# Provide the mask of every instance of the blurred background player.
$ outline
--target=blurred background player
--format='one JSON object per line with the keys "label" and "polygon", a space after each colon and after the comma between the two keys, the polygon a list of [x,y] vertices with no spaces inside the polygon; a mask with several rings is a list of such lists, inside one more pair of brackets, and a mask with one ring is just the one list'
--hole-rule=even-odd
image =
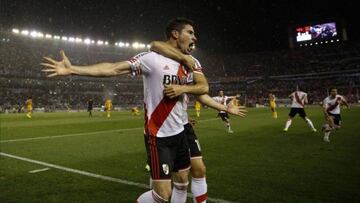
{"label": "blurred background player", "polygon": [[140,116],[140,112],[137,106],[136,106],[132,108],[131,111],[132,115],[138,116],[139,114]]}
{"label": "blurred background player", "polygon": [[[221,104],[226,106],[227,104],[227,100],[237,98],[234,96],[225,96],[223,91],[221,89],[219,92],[219,95],[215,97],[213,97],[214,100]],[[227,128],[228,133],[233,133],[233,130],[231,128],[230,120],[227,112],[225,111],[219,111],[218,116],[220,116],[222,120],[223,121],[224,121]]]}
{"label": "blurred background player", "polygon": [[300,91],[299,87],[297,86],[295,91],[289,95],[289,97],[292,101],[291,109],[289,115],[289,117],[283,130],[285,132],[289,131],[288,130],[288,129],[292,123],[292,120],[296,115],[297,114],[305,121],[312,130],[314,132],[316,132],[317,131],[314,126],[311,120],[307,117],[305,112],[304,109],[304,105],[308,103],[307,93]]}
{"label": "blurred background player", "polygon": [[88,102],[88,107],[89,117],[92,117],[93,104],[93,100],[91,99],[89,99]]}
{"label": "blurred background player", "polygon": [[324,125],[322,129],[324,132],[324,136],[323,140],[326,142],[330,142],[329,136],[331,131],[334,130],[340,129],[341,125],[341,121],[340,108],[341,105],[345,105],[349,110],[349,106],[346,100],[343,96],[337,94],[337,89],[335,88],[330,88],[329,93],[331,94],[323,100],[323,112],[324,110],[326,124]]}
{"label": "blurred background player", "polygon": [[33,105],[32,97],[28,97],[28,98],[25,103],[26,104],[27,112],[26,116],[29,118],[30,118],[32,117]]}
{"label": "blurred background player", "polygon": [[109,119],[111,116],[111,110],[113,106],[112,105],[112,100],[109,98],[108,97],[105,103],[105,108],[107,116]]}
{"label": "blurred background player", "polygon": [[201,107],[202,106],[200,102],[197,100],[195,100],[195,105],[194,105],[197,117],[200,117],[200,113]]}
{"label": "blurred background player", "polygon": [[241,106],[240,99],[240,94],[236,94],[235,97],[234,101],[234,105],[241,107],[239,106]]}
{"label": "blurred background player", "polygon": [[272,113],[272,117],[276,119],[277,118],[278,118],[277,112],[276,109],[276,99],[274,94],[270,93],[269,94],[269,105]]}

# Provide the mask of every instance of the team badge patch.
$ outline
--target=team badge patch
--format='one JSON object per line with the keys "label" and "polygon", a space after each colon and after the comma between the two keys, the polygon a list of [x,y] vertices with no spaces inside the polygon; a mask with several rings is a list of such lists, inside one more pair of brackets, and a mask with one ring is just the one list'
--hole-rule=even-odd
{"label": "team badge patch", "polygon": [[165,175],[168,175],[169,173],[169,168],[168,164],[162,164],[162,168]]}

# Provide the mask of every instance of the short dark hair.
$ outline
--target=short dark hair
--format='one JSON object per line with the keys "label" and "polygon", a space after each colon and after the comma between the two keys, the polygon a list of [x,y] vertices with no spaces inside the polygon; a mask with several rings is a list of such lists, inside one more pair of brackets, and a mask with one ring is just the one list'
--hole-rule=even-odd
{"label": "short dark hair", "polygon": [[337,91],[337,88],[335,87],[331,87],[329,88],[329,92],[330,94],[332,90],[336,89]]}
{"label": "short dark hair", "polygon": [[165,34],[167,39],[170,39],[171,37],[172,31],[175,30],[179,32],[183,29],[185,25],[190,25],[194,27],[194,24],[192,20],[186,18],[180,17],[170,20],[166,27]]}

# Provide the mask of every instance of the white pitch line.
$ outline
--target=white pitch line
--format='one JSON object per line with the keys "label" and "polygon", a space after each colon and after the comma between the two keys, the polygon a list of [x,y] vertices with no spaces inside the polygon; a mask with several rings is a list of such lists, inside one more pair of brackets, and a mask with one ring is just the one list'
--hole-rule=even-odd
{"label": "white pitch line", "polygon": [[46,171],[50,169],[51,168],[41,168],[43,169],[38,169],[30,171],[28,172],[31,173],[36,173]]}
{"label": "white pitch line", "polygon": [[98,131],[82,133],[67,134],[51,136],[36,137],[28,138],[15,139],[7,140],[1,140],[0,143],[16,142],[34,140],[49,139],[56,138],[69,137],[85,135],[100,134],[112,132],[127,131],[142,129],[144,128],[142,127],[138,127],[136,128],[118,129],[114,130]]}
{"label": "white pitch line", "polygon": [[[74,173],[82,175],[100,179],[104,180],[133,186],[144,189],[149,189],[149,186],[145,184],[126,180],[117,178],[114,178],[109,176],[105,176],[85,171],[70,168],[53,164],[35,160],[27,158],[0,152],[0,155],[3,156],[27,162],[33,163],[44,166],[72,173]],[[236,203],[229,201],[225,200],[216,198],[210,198],[209,196],[208,200],[209,202],[224,203]],[[192,194],[188,193],[188,197],[192,199]]]}
{"label": "white pitch line", "polygon": [[[118,132],[136,130],[143,129],[143,127],[137,127],[135,128],[129,128],[112,130],[100,131],[89,132],[81,133],[67,134],[51,136],[34,137],[28,138],[13,139],[7,140],[0,140],[0,143],[20,142],[23,141],[39,140],[48,139],[58,138],[69,137],[86,135],[101,134],[105,133]],[[203,122],[216,120],[219,118],[214,118],[212,119],[201,120],[197,122]]]}

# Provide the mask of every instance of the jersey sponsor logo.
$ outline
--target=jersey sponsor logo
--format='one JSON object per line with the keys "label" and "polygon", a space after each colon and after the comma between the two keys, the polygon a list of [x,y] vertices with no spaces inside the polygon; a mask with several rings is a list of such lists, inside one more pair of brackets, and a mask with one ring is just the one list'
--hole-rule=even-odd
{"label": "jersey sponsor logo", "polygon": [[170,75],[164,75],[163,80],[163,85],[170,85],[172,84],[183,85],[187,83],[187,78],[186,76]]}

